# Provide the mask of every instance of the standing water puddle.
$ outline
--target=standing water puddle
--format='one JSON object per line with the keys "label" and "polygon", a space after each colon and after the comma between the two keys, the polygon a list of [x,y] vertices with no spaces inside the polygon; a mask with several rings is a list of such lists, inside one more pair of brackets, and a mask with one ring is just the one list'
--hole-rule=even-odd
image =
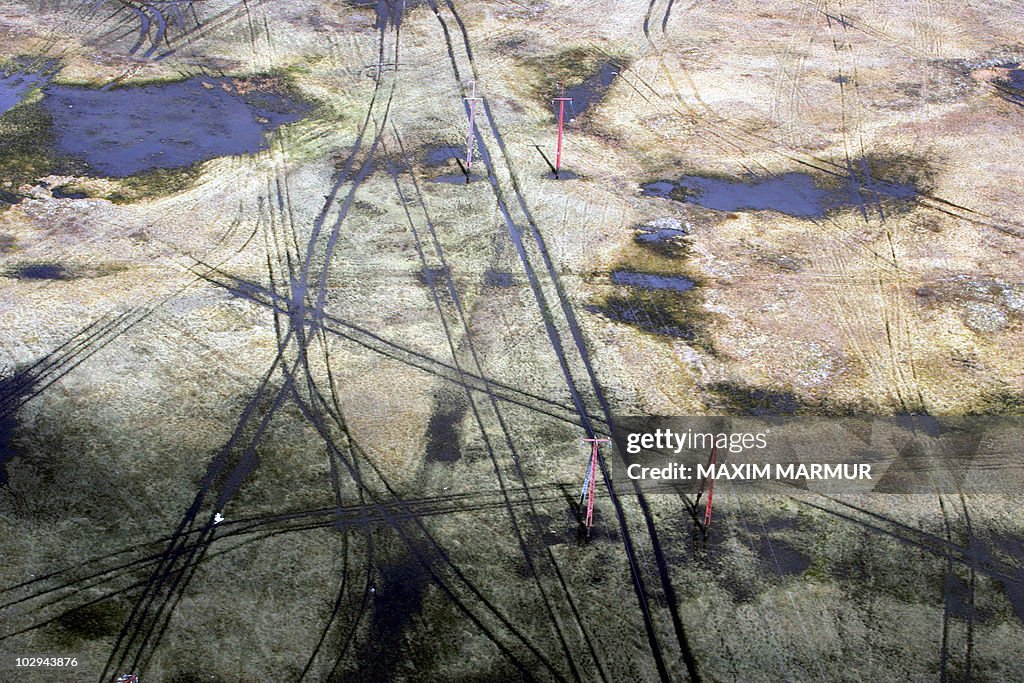
{"label": "standing water puddle", "polygon": [[1002,80],[996,81],[995,85],[1004,99],[1018,105],[1024,105],[1024,69],[1019,68],[1015,68],[1010,70],[1006,78]]}
{"label": "standing water puddle", "polygon": [[30,280],[67,280],[72,279],[72,274],[63,266],[59,264],[49,263],[31,263],[18,266],[8,271],[7,276],[19,279]]}
{"label": "standing water puddle", "polygon": [[641,226],[635,240],[642,243],[658,243],[681,239],[688,234],[687,230],[670,224],[666,226],[654,225]]}
{"label": "standing water puddle", "polygon": [[0,77],[0,115],[17,105],[33,89],[41,86],[46,82],[43,77],[33,74],[13,74]]}
{"label": "standing water puddle", "polygon": [[241,92],[227,79],[194,78],[183,82],[102,90],[71,86],[52,85],[45,88],[43,103],[53,121],[57,152],[81,159],[99,174],[110,177],[124,177],[162,168],[180,168],[217,157],[257,152],[266,147],[265,134],[287,123],[297,121],[308,112],[309,106],[280,94],[268,92]]}
{"label": "standing water puddle", "polygon": [[643,195],[669,198],[715,210],[732,212],[741,211],[772,210],[792,216],[805,218],[820,217],[830,210],[846,207],[865,207],[886,199],[908,200],[916,196],[917,190],[911,184],[879,181],[866,174],[864,178],[851,174],[844,186],[834,189],[819,187],[810,175],[794,172],[746,181],[688,175],[674,181],[663,180],[641,185]]}
{"label": "standing water puddle", "polygon": [[684,292],[694,288],[694,281],[681,276],[669,276],[622,270],[611,272],[611,279],[614,284],[650,289],[667,290],[679,292]]}
{"label": "standing water puddle", "polygon": [[609,61],[602,63],[597,72],[579,84],[565,89],[564,96],[572,98],[571,106],[566,109],[570,120],[584,115],[591,106],[599,102],[604,96],[618,74],[621,67],[616,62]]}
{"label": "standing water puddle", "polygon": [[424,158],[425,165],[430,166],[439,166],[448,164],[456,159],[464,160],[466,156],[466,146],[460,146],[443,145],[441,146],[429,147],[426,151]]}

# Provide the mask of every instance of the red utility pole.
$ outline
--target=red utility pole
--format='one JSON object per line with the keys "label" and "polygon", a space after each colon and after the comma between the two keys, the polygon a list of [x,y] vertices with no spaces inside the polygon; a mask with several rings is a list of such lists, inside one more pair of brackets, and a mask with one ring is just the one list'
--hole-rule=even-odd
{"label": "red utility pole", "polygon": [[552,100],[559,103],[558,126],[555,171],[555,177],[557,180],[559,176],[562,148],[564,112],[565,104],[567,101],[571,102],[573,98],[568,98],[564,96],[564,83],[562,89],[562,95]]}
{"label": "red utility pole", "polygon": [[593,510],[595,493],[597,468],[598,448],[598,443],[611,443],[610,439],[604,438],[583,438],[582,441],[592,445],[591,457],[580,498],[580,506],[582,507],[584,496],[587,500],[587,509],[584,521],[588,539],[593,523]]}
{"label": "red utility pole", "polygon": [[464,98],[468,105],[469,113],[469,130],[467,140],[466,169],[466,182],[469,183],[472,160],[472,153],[475,141],[475,113],[476,103],[482,101],[482,98],[476,96],[476,91],[475,80],[472,83],[472,92],[471,96]]}
{"label": "red utility pole", "polygon": [[[710,526],[712,511],[713,485],[714,481],[714,477],[711,477],[708,482],[708,496],[706,506],[704,522],[704,530],[706,534]],[[713,446],[709,460],[709,464],[713,467],[715,465],[717,458],[717,447]]]}

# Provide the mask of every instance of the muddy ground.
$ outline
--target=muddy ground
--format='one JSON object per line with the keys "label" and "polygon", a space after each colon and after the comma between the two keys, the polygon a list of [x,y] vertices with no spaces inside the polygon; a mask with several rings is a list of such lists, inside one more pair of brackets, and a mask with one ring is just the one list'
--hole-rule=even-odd
{"label": "muddy ground", "polygon": [[[1024,128],[1023,19],[1013,3],[513,2],[6,2],[0,6],[0,672],[22,680],[107,681],[133,671],[146,681],[800,680],[1003,681],[1024,678],[1024,520],[1015,497],[992,495],[743,495],[716,488],[714,527],[702,538],[689,500],[599,486],[591,542],[579,543],[576,503],[589,450],[579,441],[627,415],[834,414],[1018,415],[1024,410],[1021,133]],[[77,656],[77,671],[16,673],[16,656]],[[561,178],[554,180],[555,117],[551,99],[570,95]],[[478,95],[473,166],[463,167],[471,80]]]}

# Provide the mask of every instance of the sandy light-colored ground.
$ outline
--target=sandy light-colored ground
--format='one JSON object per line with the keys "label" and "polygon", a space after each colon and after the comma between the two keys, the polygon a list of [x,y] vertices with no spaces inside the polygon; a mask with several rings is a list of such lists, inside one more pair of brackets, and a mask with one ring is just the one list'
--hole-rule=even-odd
{"label": "sandy light-colored ground", "polygon": [[[501,2],[411,3],[399,22],[379,22],[367,3],[197,1],[157,46],[143,35],[128,3],[10,2],[0,5],[0,55],[14,69],[50,69],[57,84],[133,86],[197,76],[234,78],[239,88],[284,87],[310,104],[308,116],[273,131],[259,153],[213,159],[159,181],[87,177],[57,163],[28,174],[23,159],[0,147],[0,189],[22,198],[0,212],[0,365],[7,367],[0,426],[7,481],[0,491],[0,673],[18,656],[72,653],[82,665],[62,680],[110,680],[140,670],[144,680],[668,680],[1013,680],[1023,675],[1024,521],[1011,500],[997,496],[740,496],[718,491],[713,536],[695,549],[693,519],[677,496],[599,498],[594,541],[578,546],[573,508],[587,452],[577,439],[624,415],[714,415],[762,407],[812,413],[1019,414],[1024,404],[1021,175],[1023,108],[998,88],[1020,56],[1021,12],[1011,3]],[[802,172],[831,188],[864,164],[877,179],[915,185],[915,197],[839,208],[809,219],[767,210],[720,211],[641,193],[641,184],[688,175],[740,178]],[[606,93],[567,128],[565,164],[578,178],[552,180],[542,154],[555,153],[551,97],[611,60],[619,72]],[[460,172],[453,159],[430,163],[430,149],[465,145],[468,81],[485,99],[472,184],[432,182]],[[620,269],[692,278],[697,287],[680,294],[616,286],[609,273]],[[663,250],[637,243],[640,226],[661,222],[689,232]],[[610,314],[616,301],[687,334],[661,335]],[[15,277],[31,264],[60,265],[64,279]],[[11,111],[0,119],[4,135],[26,135]],[[84,191],[84,199],[54,196],[62,185]],[[40,128],[38,159],[51,156]]]}

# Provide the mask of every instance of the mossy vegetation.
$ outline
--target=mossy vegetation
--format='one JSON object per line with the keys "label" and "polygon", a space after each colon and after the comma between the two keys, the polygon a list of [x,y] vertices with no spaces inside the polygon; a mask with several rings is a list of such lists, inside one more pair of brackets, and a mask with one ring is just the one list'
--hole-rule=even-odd
{"label": "mossy vegetation", "polygon": [[721,399],[725,408],[732,413],[744,415],[799,415],[813,412],[813,408],[794,393],[782,389],[747,386],[731,382],[717,382],[707,387],[710,392]]}
{"label": "mossy vegetation", "polygon": [[42,104],[42,94],[34,93],[24,101],[0,116],[0,189],[18,198],[20,186],[34,183],[40,178],[64,169],[71,170],[70,161],[57,158],[52,151],[54,137],[51,118]]}
{"label": "mossy vegetation", "polygon": [[[682,239],[669,242],[632,242],[622,249],[609,271],[626,271],[669,278],[685,278],[694,283],[693,288],[687,291],[648,289],[640,287],[615,285],[615,289],[593,299],[591,310],[618,322],[629,324],[655,336],[685,340],[713,354],[714,350],[709,333],[709,313],[704,309],[700,280],[686,262],[687,247]],[[608,277],[604,272],[590,276],[595,279]]]}
{"label": "mossy vegetation", "polygon": [[1006,390],[987,393],[982,399],[974,414],[985,415],[1014,416],[1024,416],[1024,394],[1017,393]]}
{"label": "mossy vegetation", "polygon": [[56,623],[59,628],[55,632],[55,637],[64,647],[75,647],[84,641],[116,635],[121,626],[126,615],[121,605],[112,599],[83,606],[65,613],[57,619]]}
{"label": "mossy vegetation", "polygon": [[[556,90],[563,87],[567,90],[573,89],[595,80],[605,66],[610,64],[623,66],[629,62],[628,55],[621,53],[604,53],[592,48],[574,47],[562,51],[524,59],[521,63],[529,73],[529,78],[522,79],[530,84],[529,96],[546,106],[550,106],[550,100]],[[595,84],[598,90],[595,94],[595,100],[600,100],[604,89]]]}

